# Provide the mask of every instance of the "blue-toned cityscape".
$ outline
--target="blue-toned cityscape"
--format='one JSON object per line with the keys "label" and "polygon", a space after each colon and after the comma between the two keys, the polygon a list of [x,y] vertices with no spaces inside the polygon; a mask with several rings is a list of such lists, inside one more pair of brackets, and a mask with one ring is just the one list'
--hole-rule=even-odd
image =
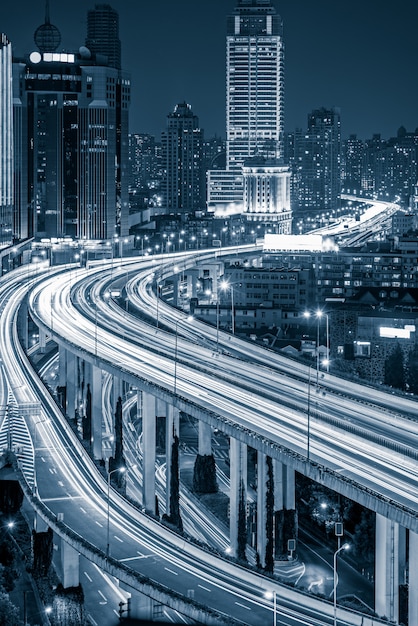
{"label": "blue-toned cityscape", "polygon": [[[344,107],[326,102],[311,106],[303,129],[286,126],[286,24],[280,13],[280,0],[234,0],[224,13],[225,136],[207,137],[196,106],[186,98],[172,103],[157,137],[148,128],[133,128],[137,76],[126,70],[119,20],[140,15],[141,8],[97,3],[86,7],[79,48],[66,47],[58,23],[63,10],[46,0],[25,53],[15,51],[14,32],[0,32],[0,621],[1,625],[102,626],[157,623],[337,626],[418,625],[418,367],[418,131],[399,125],[395,137],[344,135]],[[209,56],[212,37],[201,32]],[[137,62],[152,64],[156,50]]]}

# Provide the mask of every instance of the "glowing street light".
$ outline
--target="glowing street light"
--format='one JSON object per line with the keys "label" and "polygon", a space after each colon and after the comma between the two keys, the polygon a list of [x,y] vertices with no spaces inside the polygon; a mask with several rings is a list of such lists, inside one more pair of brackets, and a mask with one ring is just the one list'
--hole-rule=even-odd
{"label": "glowing street light", "polygon": [[220,289],[223,291],[228,291],[228,289],[231,293],[231,331],[234,336],[235,333],[235,321],[234,300],[234,292],[233,285],[228,282],[229,281],[223,280],[220,284]]}
{"label": "glowing street light", "polygon": [[265,598],[269,600],[273,599],[273,626],[277,626],[277,595],[276,591],[269,591],[265,593]]}
{"label": "glowing street light", "polygon": [[350,547],[350,543],[345,543],[335,551],[333,561],[333,622],[334,626],[337,626],[337,613],[336,615],[337,607],[337,586],[338,582],[337,571],[337,558],[338,554],[342,551],[348,550]]}

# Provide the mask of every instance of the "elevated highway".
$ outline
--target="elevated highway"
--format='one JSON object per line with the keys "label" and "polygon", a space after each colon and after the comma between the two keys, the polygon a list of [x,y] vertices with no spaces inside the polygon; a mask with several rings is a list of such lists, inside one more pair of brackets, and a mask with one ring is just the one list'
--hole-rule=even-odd
{"label": "elevated highway", "polygon": [[[52,336],[59,345],[82,356],[101,369],[122,377],[139,389],[150,390],[189,413],[222,429],[228,434],[286,462],[291,466],[382,513],[392,516],[406,527],[417,533],[416,404],[402,397],[394,410],[394,397],[359,386],[347,389],[347,382],[326,374],[320,383],[327,396],[318,400],[318,408],[312,416],[309,434],[304,400],[309,374],[308,368],[269,354],[265,357],[255,345],[251,350],[236,337],[220,336],[230,353],[240,352],[247,357],[239,359],[216,351],[213,335],[196,321],[196,332],[191,343],[189,327],[173,318],[174,313],[164,309],[165,322],[176,330],[171,335],[145,325],[142,321],[115,307],[109,295],[109,287],[115,278],[135,274],[143,281],[132,285],[134,291],[150,294],[148,287],[150,272],[169,271],[166,257],[162,266],[146,259],[123,262],[118,268],[105,264],[82,271],[73,269],[56,276],[52,273],[30,289],[30,314],[42,330]],[[143,546],[145,553],[155,551],[155,545],[165,545],[157,559],[167,558],[189,574],[218,582],[215,600],[209,601],[197,582],[191,580],[188,588],[196,590],[195,602],[185,602],[184,612],[200,603],[215,606],[244,623],[265,624],[265,611],[271,609],[264,597],[264,591],[272,586],[271,582],[231,565],[225,578],[225,564],[187,545],[166,529],[112,495],[112,519],[118,520],[118,533]],[[32,373],[29,400],[41,402],[53,417],[51,428],[59,430],[48,449],[56,463],[58,453],[62,475],[67,477],[71,466],[71,488],[79,490],[66,501],[65,525],[54,524],[56,532],[65,534],[65,528],[76,528],[80,521],[73,502],[79,498],[94,502],[96,517],[104,514],[106,483],[77,447],[76,437],[71,438],[62,416],[53,406]],[[20,380],[13,380],[14,393],[18,396],[28,376],[28,368],[15,333],[10,337],[10,328],[16,328],[16,313],[26,293],[24,289],[4,303],[9,316],[2,333],[2,348],[13,356],[4,365],[7,373],[22,372]],[[329,623],[331,606],[278,586],[281,601],[292,607],[283,623],[291,623],[302,616],[311,624]],[[130,547],[117,545],[118,557],[107,561],[100,552],[97,536],[89,534],[84,525],[78,537],[90,536],[92,548],[102,566],[117,574],[117,563],[130,558]],[[155,315],[157,302],[144,304],[138,297],[135,305],[145,308],[142,313]],[[341,613],[339,623],[360,624],[360,617]],[[307,434],[312,437],[312,458],[306,458]],[[168,259],[168,264],[188,261],[181,255]],[[184,590],[186,582],[171,584],[171,588]],[[231,603],[230,593],[239,595],[239,601]],[[365,405],[371,420],[364,422]],[[159,580],[154,567],[150,579]],[[209,332],[204,338],[204,347],[199,343],[205,332]],[[141,562],[141,571],[148,567],[148,563]],[[50,517],[39,505],[40,513]],[[347,399],[342,407],[341,394]],[[251,377],[247,376],[251,360]],[[360,393],[366,405],[359,402]],[[241,605],[250,602],[251,608]]]}

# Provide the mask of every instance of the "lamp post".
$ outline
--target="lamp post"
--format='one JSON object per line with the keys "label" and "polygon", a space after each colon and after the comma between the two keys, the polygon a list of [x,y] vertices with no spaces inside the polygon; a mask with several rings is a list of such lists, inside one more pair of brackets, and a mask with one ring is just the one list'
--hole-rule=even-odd
{"label": "lamp post", "polygon": [[[320,343],[320,319],[325,315],[326,321],[326,358],[323,362],[327,369],[329,373],[329,315],[320,309],[317,309],[314,314],[317,320],[317,328],[316,351],[316,357],[317,379],[317,388],[319,385],[320,355],[319,351]],[[311,313],[309,311],[305,311],[303,314],[305,318],[309,319],[311,317]]]}
{"label": "lamp post", "polygon": [[124,473],[126,471],[126,467],[122,466],[122,467],[112,470],[108,472],[107,491],[107,539],[106,556],[109,557],[110,555],[110,487],[111,475],[116,472]]}
{"label": "lamp post", "polygon": [[223,280],[220,285],[221,290],[225,291],[230,290],[231,294],[231,331],[234,336],[235,333],[235,321],[234,300],[234,294],[233,285],[231,285],[228,281],[224,280]]}
{"label": "lamp post", "polygon": [[350,545],[351,544],[345,543],[335,551],[333,559],[333,626],[337,626],[337,613],[336,615],[337,607],[337,586],[338,582],[337,571],[337,557],[340,552],[349,549]]}
{"label": "lamp post", "polygon": [[276,591],[268,591],[265,595],[266,598],[270,600],[273,599],[273,626],[277,626],[277,595]]}

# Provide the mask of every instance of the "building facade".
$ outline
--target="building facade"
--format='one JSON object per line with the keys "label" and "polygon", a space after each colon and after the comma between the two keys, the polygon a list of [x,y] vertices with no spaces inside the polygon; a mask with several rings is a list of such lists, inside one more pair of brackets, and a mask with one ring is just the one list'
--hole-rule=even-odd
{"label": "building facade", "polygon": [[59,39],[44,36],[50,24],[46,23],[36,31],[35,38],[38,49],[23,59],[14,59],[13,68],[14,102],[15,181],[16,233],[18,237],[70,237],[84,239],[107,239],[128,233],[128,118],[130,98],[130,80],[127,74],[107,64],[107,59],[82,46],[77,53],[57,53],[54,49]]}
{"label": "building facade", "polygon": [[270,0],[240,0],[233,14],[228,17],[227,26],[226,57],[226,122],[227,144],[227,170],[240,170],[246,160],[255,156],[277,159],[281,157],[284,122],[284,51],[282,22]]}
{"label": "building facade", "polygon": [[[271,0],[238,0],[237,6],[227,20],[226,57],[226,167],[225,174],[219,170],[208,172],[208,210],[219,216],[226,216],[238,213],[253,213],[252,209],[246,205],[245,185],[243,169],[247,161],[254,158],[266,159],[270,162],[277,161],[277,165],[283,165],[284,95],[284,50],[282,21]],[[260,220],[263,211],[261,206],[256,209]],[[246,184],[252,186],[251,181]]]}
{"label": "building facade", "polygon": [[292,204],[295,212],[308,213],[314,213],[323,212],[329,214],[338,209],[340,205],[341,183],[341,129],[340,112],[338,108],[327,109],[322,108],[313,111],[308,117],[308,130],[304,133],[300,130],[295,133],[293,145],[294,151],[292,161],[293,167]]}
{"label": "building facade", "polygon": [[12,241],[14,232],[13,227],[13,206],[14,202],[13,195],[13,126],[12,103],[12,57],[11,44],[5,34],[0,34],[0,246],[10,245]]}
{"label": "building facade", "polygon": [[168,115],[166,131],[162,133],[162,140],[163,160],[166,170],[164,190],[165,205],[168,213],[179,213],[184,219],[191,213],[204,208],[203,136],[203,132],[200,128],[198,118],[193,112],[189,104],[184,102],[176,105],[175,110]]}
{"label": "building facade", "polygon": [[109,4],[96,4],[94,9],[88,11],[87,18],[87,30],[86,47],[95,55],[99,54],[106,57],[108,66],[121,70],[121,43],[119,37],[119,17],[117,12]]}

